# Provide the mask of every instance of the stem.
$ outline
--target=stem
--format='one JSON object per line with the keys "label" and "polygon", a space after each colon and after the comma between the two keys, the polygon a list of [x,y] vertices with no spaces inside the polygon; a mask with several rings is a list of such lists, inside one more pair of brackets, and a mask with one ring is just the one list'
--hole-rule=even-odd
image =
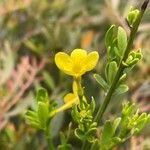
{"label": "stem", "polygon": [[95,143],[93,143],[90,148],[90,150],[94,150],[95,148]]}
{"label": "stem", "polygon": [[74,79],[76,83],[77,87],[77,91],[79,98],[80,102],[82,100],[83,96],[83,89],[81,85],[81,77],[77,78]]}
{"label": "stem", "polygon": [[54,150],[54,147],[52,139],[50,133],[50,126],[48,125],[46,130],[45,131],[45,135],[48,145],[48,150]]}
{"label": "stem", "polygon": [[97,122],[99,122],[109,103],[111,99],[113,93],[120,78],[123,73],[123,72],[125,68],[122,62],[125,62],[128,57],[128,55],[132,47],[133,43],[133,41],[137,32],[138,28],[144,13],[146,9],[149,2],[149,0],[145,0],[141,8],[141,9],[140,13],[131,30],[130,35],[126,49],[122,59],[121,59],[118,70],[115,77],[109,90],[103,102],[101,107],[99,109],[94,119]]}
{"label": "stem", "polygon": [[85,150],[86,144],[86,140],[84,140],[82,146],[81,150]]}

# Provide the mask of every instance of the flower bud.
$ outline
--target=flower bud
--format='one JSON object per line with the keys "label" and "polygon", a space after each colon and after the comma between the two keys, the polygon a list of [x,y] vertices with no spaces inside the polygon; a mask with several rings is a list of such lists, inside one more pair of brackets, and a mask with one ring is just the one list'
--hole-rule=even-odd
{"label": "flower bud", "polygon": [[132,27],[136,20],[140,12],[138,9],[134,9],[133,11],[132,7],[128,14],[127,18],[128,24],[129,22],[130,27]]}

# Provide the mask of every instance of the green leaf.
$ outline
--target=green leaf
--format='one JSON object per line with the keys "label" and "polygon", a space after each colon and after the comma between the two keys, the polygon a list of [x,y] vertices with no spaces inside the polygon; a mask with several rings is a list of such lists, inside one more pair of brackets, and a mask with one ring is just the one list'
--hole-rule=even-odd
{"label": "green leaf", "polygon": [[97,122],[93,122],[90,126],[90,128],[96,127],[97,126]]}
{"label": "green leaf", "polygon": [[140,132],[144,127],[147,121],[147,119],[145,118],[141,120],[140,120],[136,126],[137,131],[136,134]]}
{"label": "green leaf", "polygon": [[115,25],[112,25],[108,30],[106,33],[105,38],[105,44],[108,50],[109,46],[110,48],[113,43],[114,38],[113,40],[113,34]]}
{"label": "green leaf", "polygon": [[41,127],[37,113],[37,112],[32,111],[28,110],[25,114],[25,119],[27,123],[28,124],[32,127],[34,128],[41,129]]}
{"label": "green leaf", "polygon": [[94,100],[93,96],[90,104],[90,108],[92,112],[93,113],[95,109],[95,98]]}
{"label": "green leaf", "polygon": [[118,27],[118,33],[117,37],[119,52],[120,56],[123,56],[125,50],[127,45],[127,36],[126,32],[122,27]]}
{"label": "green leaf", "polygon": [[114,95],[119,95],[124,93],[128,91],[128,89],[129,89],[127,85],[123,84],[122,84],[118,86],[114,93]]}
{"label": "green leaf", "polygon": [[95,137],[91,136],[87,136],[86,138],[88,142],[92,143],[96,141]]}
{"label": "green leaf", "polygon": [[133,60],[129,62],[128,66],[130,67],[136,64],[139,60],[138,58],[134,58]]}
{"label": "green leaf", "polygon": [[85,133],[79,129],[77,129],[79,128],[75,129],[75,133],[76,137],[77,137],[82,140],[86,139],[85,138]]}
{"label": "green leaf", "polygon": [[46,128],[47,122],[49,118],[49,112],[47,104],[46,104],[42,102],[38,102],[38,111],[37,109],[38,115],[39,120],[41,124],[41,125],[43,128],[44,130]]}
{"label": "green leaf", "polygon": [[39,122],[34,121],[30,121],[28,124],[32,127],[38,129],[42,129],[42,128]]}
{"label": "green leaf", "polygon": [[49,100],[47,90],[43,88],[40,88],[37,93],[36,100],[37,102],[41,102],[48,103]]}
{"label": "green leaf", "polygon": [[75,105],[72,107],[72,110],[71,114],[74,120],[74,121],[78,122],[80,117],[78,116],[80,115],[78,111],[77,105]]}
{"label": "green leaf", "polygon": [[114,133],[113,132],[112,122],[110,121],[106,121],[104,127],[102,134],[101,141],[102,146],[103,145],[108,144],[110,140]]}
{"label": "green leaf", "polygon": [[117,56],[115,50],[116,52],[117,42],[117,37],[116,39],[114,35],[115,33],[115,29],[116,29],[115,25],[112,25],[108,30],[105,36],[105,43],[107,50],[107,57],[108,61],[112,61],[112,60],[116,59]]}
{"label": "green leaf", "polygon": [[111,145],[110,145],[109,149],[111,149],[121,143],[122,139],[121,141],[121,138],[117,137],[113,137],[111,141]]}
{"label": "green leaf", "polygon": [[115,135],[116,130],[120,123],[121,119],[122,118],[116,118],[113,123],[113,132]]}
{"label": "green leaf", "polygon": [[94,77],[99,84],[100,84],[102,88],[106,91],[110,88],[109,87],[107,83],[100,75],[96,74],[94,74]]}
{"label": "green leaf", "polygon": [[35,122],[39,122],[39,121],[38,117],[37,112],[32,111],[28,110],[25,114],[25,118],[29,124],[30,122],[31,121]]}
{"label": "green leaf", "polygon": [[60,136],[61,144],[66,144],[67,142],[67,138],[66,140],[65,136],[63,132],[60,132]]}
{"label": "green leaf", "polygon": [[117,68],[117,63],[114,61],[113,61],[109,63],[108,70],[107,77],[109,84],[110,86],[111,84],[112,83],[117,71],[118,67]]}
{"label": "green leaf", "polygon": [[31,122],[36,122],[34,123],[40,124],[39,119],[35,119],[30,116],[27,116],[26,114],[25,118],[27,122],[27,124],[31,124]]}
{"label": "green leaf", "polygon": [[90,135],[88,136],[92,135],[96,132],[97,128],[98,127],[92,127],[94,128],[90,128],[86,134],[86,135]]}
{"label": "green leaf", "polygon": [[123,108],[122,113],[124,116],[128,116],[132,115],[135,111],[135,104],[133,102],[133,104],[128,102],[128,103],[123,104]]}
{"label": "green leaf", "polygon": [[28,116],[34,119],[37,119],[38,117],[36,112],[29,110],[25,113],[25,116]]}
{"label": "green leaf", "polygon": [[137,132],[140,132],[144,127],[148,121],[150,117],[150,115],[145,114],[147,113],[142,113],[137,120],[137,124],[136,127],[139,131]]}
{"label": "green leaf", "polygon": [[131,27],[132,27],[137,18],[140,13],[141,12],[137,9],[133,10],[134,9],[131,9],[128,14],[127,19],[128,22]]}
{"label": "green leaf", "polygon": [[114,47],[115,54],[120,58],[121,58],[120,51],[117,47]]}
{"label": "green leaf", "polygon": [[107,54],[108,52],[107,57],[108,62],[115,60],[118,55],[116,53],[115,49],[116,47],[114,42],[111,48],[110,46],[107,50],[108,51]]}
{"label": "green leaf", "polygon": [[147,118],[147,114],[145,113],[143,113],[138,117],[137,122],[145,118]]}
{"label": "green leaf", "polygon": [[120,77],[119,82],[119,84],[125,81],[125,80],[127,76],[127,74],[125,73]]}

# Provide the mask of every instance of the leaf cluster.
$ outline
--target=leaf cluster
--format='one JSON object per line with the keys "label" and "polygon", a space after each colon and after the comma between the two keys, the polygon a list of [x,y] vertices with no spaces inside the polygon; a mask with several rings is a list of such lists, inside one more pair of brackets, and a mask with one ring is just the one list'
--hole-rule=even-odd
{"label": "leaf cluster", "polygon": [[143,113],[139,114],[139,110],[136,110],[136,108],[135,104],[132,104],[128,102],[123,105],[122,113],[121,117],[119,117],[112,121],[108,120],[105,122],[100,138],[100,149],[103,150],[109,150],[116,146],[117,145],[121,143],[122,143],[128,139],[132,136],[135,135],[140,132],[149,120],[150,119],[150,115]]}
{"label": "leaf cluster", "polygon": [[35,111],[29,110],[26,112],[25,117],[26,120],[29,125],[35,128],[43,130],[46,130],[48,127],[52,117],[55,113],[55,106],[57,105],[53,104],[55,103],[49,104],[49,100],[47,91],[44,89],[42,88],[38,90],[36,98],[37,105],[37,109]]}
{"label": "leaf cluster", "polygon": [[88,140],[86,141],[93,142],[95,139],[95,133],[97,129],[97,124],[98,123],[94,122],[93,118],[93,114],[95,109],[95,101],[92,97],[92,100],[90,104],[88,104],[86,99],[84,97],[83,99],[80,104],[81,105],[75,105],[72,110],[72,114],[71,112],[73,118],[76,123],[77,121],[78,126],[75,130],[75,135],[80,139],[83,141],[84,141]]}

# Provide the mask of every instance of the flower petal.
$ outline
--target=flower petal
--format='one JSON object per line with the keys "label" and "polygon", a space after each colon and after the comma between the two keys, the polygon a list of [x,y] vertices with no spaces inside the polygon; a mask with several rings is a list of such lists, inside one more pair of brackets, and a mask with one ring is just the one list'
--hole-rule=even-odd
{"label": "flower petal", "polygon": [[81,71],[83,70],[83,67],[85,63],[84,63],[87,57],[87,52],[85,50],[81,49],[76,49],[74,50],[73,50],[71,54],[71,58],[73,63],[73,65],[72,69],[74,73],[75,78],[76,77],[80,76],[86,72]]}
{"label": "flower petal", "polygon": [[81,49],[76,49],[72,51],[71,56],[72,61],[76,64],[80,64],[81,65],[84,60],[85,60],[87,56],[87,52],[85,50]]}
{"label": "flower petal", "polygon": [[77,98],[77,96],[76,95],[72,93],[67,93],[69,94],[65,95],[64,100],[65,103],[67,103]]}
{"label": "flower petal", "polygon": [[77,96],[76,96],[72,93],[68,93],[64,98],[64,100],[65,104],[61,106],[61,107],[56,110],[57,114],[59,112],[61,112],[72,107],[74,104],[78,104],[79,101]]}
{"label": "flower petal", "polygon": [[79,101],[78,97],[73,93],[68,93],[64,98],[65,106],[64,104],[65,109],[68,109],[72,107],[73,105],[78,103]]}
{"label": "flower petal", "polygon": [[89,71],[93,69],[96,65],[98,61],[99,57],[99,56],[98,52],[94,51],[90,53],[89,53],[85,62],[86,71]]}
{"label": "flower petal", "polygon": [[73,75],[72,70],[72,61],[70,57],[70,56],[65,53],[61,52],[60,52],[56,54],[55,57],[55,62],[58,68],[67,74],[72,75]]}

